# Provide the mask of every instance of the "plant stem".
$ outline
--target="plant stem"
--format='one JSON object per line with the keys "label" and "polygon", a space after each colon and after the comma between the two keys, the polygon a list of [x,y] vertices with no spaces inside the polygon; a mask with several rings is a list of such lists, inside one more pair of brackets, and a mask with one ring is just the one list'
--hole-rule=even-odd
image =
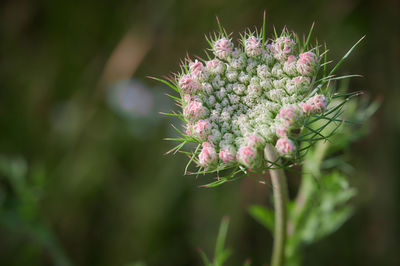
{"label": "plant stem", "polygon": [[[274,237],[273,250],[271,262],[271,266],[282,266],[284,262],[284,256],[286,237],[287,209],[287,187],[285,175],[283,169],[270,169],[271,180],[272,184],[274,200],[275,217],[274,232]],[[267,161],[278,163],[278,158],[276,150],[271,144],[267,144],[264,150],[264,155]]]}

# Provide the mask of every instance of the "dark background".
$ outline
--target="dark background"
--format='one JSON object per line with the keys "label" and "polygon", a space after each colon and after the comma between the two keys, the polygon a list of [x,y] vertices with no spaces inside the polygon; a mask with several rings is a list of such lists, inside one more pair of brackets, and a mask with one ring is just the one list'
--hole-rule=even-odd
{"label": "dark background", "polygon": [[[251,258],[254,265],[261,265],[269,259],[272,236],[247,214],[247,207],[252,203],[267,204],[269,189],[248,178],[212,189],[198,188],[212,177],[182,176],[186,159],[182,154],[163,156],[174,144],[162,139],[174,134],[170,126],[171,120],[157,113],[175,108],[164,94],[170,90],[145,77],[150,75],[159,77],[179,70],[179,61],[187,54],[202,55],[207,45],[203,35],[217,30],[216,14],[229,32],[235,32],[234,38],[248,27],[261,27],[263,11],[267,12],[269,37],[274,25],[279,31],[284,25],[300,34],[308,31],[312,23],[316,22],[313,38],[328,44],[330,60],[338,60],[363,35],[368,36],[339,70],[339,74],[360,73],[364,78],[351,80],[351,90],[364,90],[369,98],[382,100],[381,108],[372,118],[369,135],[348,148],[352,153],[351,162],[355,169],[352,181],[359,191],[356,214],[333,235],[304,249],[305,265],[400,265],[400,154],[400,1],[249,1],[217,0],[195,1],[111,1],[107,0],[69,1],[5,0],[0,3],[0,166],[0,265],[201,265],[198,247],[212,255],[219,224],[225,214],[231,219],[227,245],[235,252],[226,265],[241,265],[246,258]],[[290,183],[299,182],[294,174]]]}

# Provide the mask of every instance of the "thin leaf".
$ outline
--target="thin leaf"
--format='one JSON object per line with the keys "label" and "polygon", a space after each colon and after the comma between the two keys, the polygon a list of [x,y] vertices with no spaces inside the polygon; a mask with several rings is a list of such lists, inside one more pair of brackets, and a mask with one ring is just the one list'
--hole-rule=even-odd
{"label": "thin leaf", "polygon": [[323,82],[328,81],[339,80],[344,79],[356,77],[363,77],[362,75],[354,74],[352,75],[347,75],[335,77],[331,76],[326,77],[319,80],[316,82],[323,81]]}
{"label": "thin leaf", "polygon": [[217,238],[215,252],[215,256],[217,256],[224,251],[224,247],[226,239],[228,229],[229,225],[229,218],[227,217],[223,217],[219,230],[219,232]]}
{"label": "thin leaf", "polygon": [[274,231],[274,215],[273,211],[269,210],[262,206],[258,205],[252,205],[248,210],[251,216],[261,224],[265,227],[272,232]]}
{"label": "thin leaf", "polygon": [[351,53],[355,48],[366,36],[364,35],[360,40],[356,42],[342,58],[330,72],[328,76],[332,75],[337,69]]}
{"label": "thin leaf", "polygon": [[198,145],[195,150],[186,166],[184,172],[185,176],[187,174],[187,170],[190,165],[195,157],[199,148],[200,148],[201,144],[198,144]]}
{"label": "thin leaf", "polygon": [[265,49],[266,39],[266,12],[264,9],[263,21],[262,36],[262,49]]}
{"label": "thin leaf", "polygon": [[304,49],[307,49],[308,43],[309,43],[312,32],[315,25],[315,23],[314,21],[311,27],[307,38],[305,44],[304,42],[303,50],[304,52]]}
{"label": "thin leaf", "polygon": [[164,84],[168,86],[174,90],[175,91],[179,93],[180,93],[180,90],[175,86],[169,82],[165,80],[154,77],[148,76],[148,78],[155,80]]}
{"label": "thin leaf", "polygon": [[198,249],[198,251],[200,254],[202,259],[205,266],[213,266],[212,264],[207,257],[207,255],[200,249]]}

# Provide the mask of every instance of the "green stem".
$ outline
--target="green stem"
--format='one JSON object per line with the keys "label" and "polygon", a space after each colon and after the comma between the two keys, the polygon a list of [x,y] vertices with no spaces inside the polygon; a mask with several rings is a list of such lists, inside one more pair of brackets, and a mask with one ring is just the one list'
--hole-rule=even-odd
{"label": "green stem", "polygon": [[[282,266],[284,263],[284,254],[286,238],[287,209],[287,187],[285,175],[283,169],[270,169],[271,180],[272,184],[274,200],[275,218],[273,251],[272,255],[271,266]],[[277,162],[278,158],[276,150],[272,145],[268,144],[267,145],[264,150],[265,159],[271,162]]]}

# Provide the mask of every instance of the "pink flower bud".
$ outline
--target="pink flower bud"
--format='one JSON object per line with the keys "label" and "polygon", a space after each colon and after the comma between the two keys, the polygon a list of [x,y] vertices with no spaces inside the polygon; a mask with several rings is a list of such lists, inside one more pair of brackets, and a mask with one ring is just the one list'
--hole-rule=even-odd
{"label": "pink flower bud", "polygon": [[298,118],[297,111],[293,106],[287,106],[289,107],[281,108],[279,113],[278,116],[287,126],[289,126],[296,122]]}
{"label": "pink flower bud", "polygon": [[296,62],[296,57],[294,55],[290,55],[287,60],[286,62],[290,64]]}
{"label": "pink flower bud", "polygon": [[292,155],[295,150],[295,146],[293,142],[289,139],[285,137],[278,139],[277,143],[276,144],[276,148],[281,155]]}
{"label": "pink flower bud", "polygon": [[207,135],[210,133],[211,127],[211,126],[208,120],[200,120],[192,127],[193,135],[195,136],[202,140],[203,140],[207,139]]}
{"label": "pink flower bud", "polygon": [[185,131],[186,135],[191,136],[192,134],[192,129],[193,125],[190,123],[189,122],[186,126],[186,130]]}
{"label": "pink flower bud", "polygon": [[225,38],[220,38],[222,39],[218,39],[214,44],[214,53],[218,58],[222,59],[226,59],[232,53],[233,49],[233,43],[229,40]]}
{"label": "pink flower bud", "polygon": [[211,74],[215,75],[219,75],[223,74],[225,69],[225,66],[220,60],[216,59],[212,59],[214,60],[206,61],[206,70],[208,70]]}
{"label": "pink flower bud", "polygon": [[287,37],[280,37],[276,39],[273,45],[273,49],[272,50],[274,54],[274,57],[279,60],[282,61],[286,60],[290,54],[294,51],[295,47],[295,42],[291,39]]}
{"label": "pink flower bud", "polygon": [[219,154],[219,157],[224,163],[229,164],[235,162],[236,152],[235,148],[232,146],[227,146],[222,148]]}
{"label": "pink flower bud", "polygon": [[196,80],[203,80],[208,77],[207,76],[206,70],[203,64],[196,59],[194,62],[190,62],[189,64],[189,68],[191,72],[192,77]]}
{"label": "pink flower bud", "polygon": [[188,94],[187,94],[185,95],[184,96],[184,103],[187,104],[192,100],[192,96]]}
{"label": "pink flower bud", "polygon": [[214,60],[206,61],[206,68],[210,70],[213,69],[214,69],[219,65],[220,61],[217,59],[212,59]]}
{"label": "pink flower bud", "polygon": [[194,120],[198,120],[202,118],[206,115],[208,110],[205,108],[201,102],[194,100],[195,101],[191,101],[184,109],[184,115],[188,117],[189,119]]}
{"label": "pink flower bud", "polygon": [[192,73],[197,72],[203,71],[204,69],[204,67],[202,63],[196,59],[194,62],[190,62],[189,64],[189,68]]}
{"label": "pink flower bud", "polygon": [[264,139],[257,135],[249,135],[251,136],[247,136],[245,140],[248,145],[253,147],[258,148],[264,144],[265,143]]}
{"label": "pink flower bud", "polygon": [[250,57],[255,57],[261,55],[262,51],[262,45],[260,41],[254,36],[252,36],[245,40],[245,50],[246,54]]}
{"label": "pink flower bud", "polygon": [[296,60],[297,60],[295,56],[291,55],[290,55],[286,61],[284,62],[283,69],[287,75],[293,76],[297,74],[296,67]]}
{"label": "pink flower bud", "polygon": [[276,130],[276,135],[280,137],[287,137],[288,132],[288,128],[283,126],[279,126]]}
{"label": "pink flower bud", "polygon": [[306,103],[300,103],[300,106],[305,114],[311,114],[309,113],[313,112],[313,105]]}
{"label": "pink flower bud", "polygon": [[306,103],[301,103],[300,105],[305,113],[307,114],[316,113],[320,113],[326,110],[327,106],[327,101],[325,96],[323,95],[318,94],[308,99]]}
{"label": "pink flower bud", "polygon": [[259,165],[260,160],[258,152],[256,148],[251,146],[241,146],[236,155],[237,160],[242,164],[248,167],[249,168],[253,168]]}
{"label": "pink flower bud", "polygon": [[314,107],[314,111],[317,112],[322,112],[326,110],[327,106],[327,101],[325,96],[323,95],[318,94],[309,99],[309,101],[312,101]]}
{"label": "pink flower bud", "polygon": [[201,151],[199,155],[199,164],[204,167],[210,166],[216,163],[218,158],[218,156],[215,149],[213,145],[207,142],[203,142],[202,146],[203,146]]}
{"label": "pink flower bud", "polygon": [[188,74],[184,74],[179,81],[179,86],[185,93],[192,94],[196,92],[196,91],[200,89],[200,84],[196,81],[193,79],[192,75]]}
{"label": "pink flower bud", "polygon": [[296,77],[292,79],[296,87],[307,86],[311,85],[310,84],[310,78],[302,76],[297,76],[299,77]]}
{"label": "pink flower bud", "polygon": [[304,75],[308,76],[313,74],[316,70],[318,62],[318,58],[317,57],[314,53],[309,51],[310,52],[306,52],[299,55],[299,59],[297,62],[297,71],[302,75]]}

